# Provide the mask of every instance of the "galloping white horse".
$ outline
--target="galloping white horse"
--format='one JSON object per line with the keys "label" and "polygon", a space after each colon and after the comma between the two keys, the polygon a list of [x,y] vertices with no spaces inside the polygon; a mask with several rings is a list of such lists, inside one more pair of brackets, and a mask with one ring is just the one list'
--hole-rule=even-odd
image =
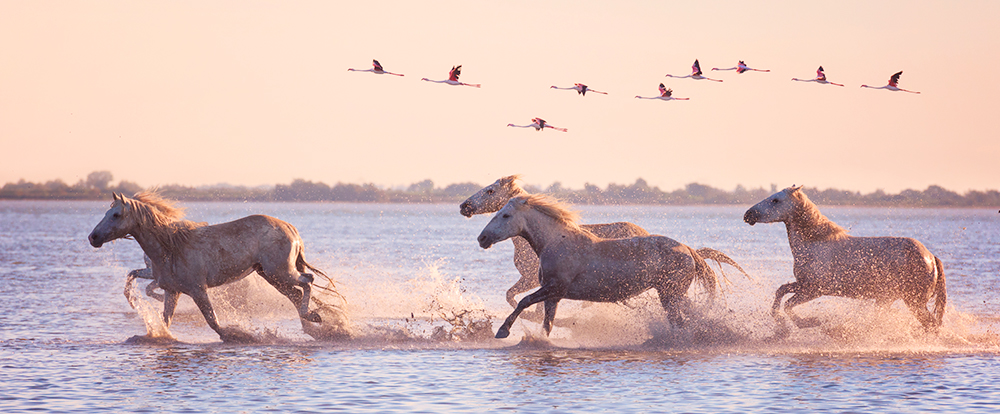
{"label": "galloping white horse", "polygon": [[[771,312],[777,320],[782,321],[778,313],[783,296],[789,293],[794,294],[784,305],[785,311],[799,329],[820,325],[816,318],[801,318],[792,313],[794,307],[822,296],[837,296],[875,300],[880,307],[886,307],[898,299],[902,299],[923,326],[930,331],[941,325],[946,303],[945,277],[942,262],[915,239],[899,237],[852,237],[841,227],[826,218],[799,187],[787,188],[767,198],[745,212],[744,221],[749,224],[781,222],[785,223],[794,260],[793,270],[796,281],[783,285],[777,290]],[[935,299],[934,315],[928,311],[926,305],[933,295]]]}
{"label": "galloping white horse", "polygon": [[236,327],[220,327],[206,289],[242,279],[255,271],[292,302],[303,322],[322,322],[318,312],[309,310],[311,287],[314,277],[307,269],[326,277],[324,273],[306,262],[303,255],[304,245],[297,231],[291,224],[272,217],[255,215],[216,225],[208,225],[182,220],[183,211],[153,192],[139,192],[132,199],[116,193],[110,208],[88,237],[91,245],[98,248],[108,241],[131,236],[137,241],[151,261],[152,275],[157,285],[165,291],[163,321],[168,328],[180,295],[184,293],[193,299],[210,327],[225,341],[252,342],[254,338]]}
{"label": "galloping white horse", "polygon": [[686,294],[695,278],[713,297],[718,281],[716,275],[695,250],[665,236],[649,236],[610,240],[601,239],[579,225],[575,214],[553,198],[543,195],[527,195],[513,198],[497,213],[478,237],[479,245],[485,249],[500,241],[516,236],[525,238],[541,261],[540,288],[522,299],[497,332],[496,338],[507,338],[511,326],[518,316],[527,306],[544,301],[544,314],[543,328],[547,335],[551,330],[558,302],[562,299],[608,302],[622,301],[651,289],[655,289],[672,325],[680,327],[684,319],[682,313],[688,302]]}
{"label": "galloping white horse", "polygon": [[[531,195],[517,183],[521,175],[511,175],[500,178],[493,183],[483,188],[460,204],[460,213],[466,217],[497,212],[514,197]],[[514,298],[520,294],[539,287],[539,276],[540,262],[538,256],[524,237],[514,235],[511,239],[514,245],[514,265],[522,277],[506,291],[506,299],[511,307],[517,307],[518,301]],[[603,239],[615,239],[651,235],[648,231],[637,225],[629,222],[616,222],[604,224],[581,224],[580,227]],[[703,258],[731,265],[749,277],[739,264],[720,251],[709,248],[701,248],[696,251]],[[522,315],[527,319],[538,322],[542,319],[541,311],[530,311]]]}

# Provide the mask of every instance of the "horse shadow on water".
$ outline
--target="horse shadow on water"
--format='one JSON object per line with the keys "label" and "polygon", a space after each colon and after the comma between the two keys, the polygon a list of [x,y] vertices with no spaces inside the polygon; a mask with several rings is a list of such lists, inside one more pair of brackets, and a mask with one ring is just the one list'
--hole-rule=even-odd
{"label": "horse shadow on water", "polygon": [[[137,277],[151,277],[159,288],[163,289],[163,331],[132,339],[131,342],[171,342],[168,330],[182,292],[192,298],[207,323],[224,342],[259,343],[260,338],[236,326],[223,326],[219,323],[207,289],[238,281],[255,272],[292,302],[298,314],[304,331],[308,334],[320,337],[346,335],[346,320],[336,308],[311,295],[313,286],[339,297],[330,278],[304,260],[304,244],[295,228],[291,224],[272,217],[255,215],[216,225],[210,225],[183,220],[183,210],[154,192],[144,191],[131,198],[115,193],[110,208],[88,237],[92,246],[99,248],[106,242],[122,238],[135,238],[149,260],[149,272],[142,269],[130,273],[127,285]],[[314,273],[325,277],[330,286],[314,285]],[[134,298],[129,297],[130,288],[126,286],[126,296],[135,307]],[[324,324],[324,314],[333,319]],[[318,308],[310,310],[310,305],[315,302]]]}

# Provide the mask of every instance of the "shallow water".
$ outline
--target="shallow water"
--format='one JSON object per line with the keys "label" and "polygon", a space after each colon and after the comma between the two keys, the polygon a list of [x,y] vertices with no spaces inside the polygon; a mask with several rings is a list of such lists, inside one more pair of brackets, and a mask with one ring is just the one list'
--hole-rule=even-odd
{"label": "shallow water", "polygon": [[[631,221],[695,247],[712,247],[729,254],[755,278],[751,282],[726,267],[731,286],[725,305],[700,314],[683,330],[671,329],[650,293],[621,304],[563,303],[550,341],[541,340],[538,323],[517,322],[509,340],[480,339],[461,324],[491,320],[494,329],[510,310],[503,293],[517,278],[510,241],[482,251],[474,239],[490,217],[462,218],[453,205],[188,203],[188,219],[217,223],[256,213],[273,215],[295,224],[303,237],[309,262],[330,274],[345,297],[353,338],[318,342],[303,333],[291,304],[255,276],[212,292],[222,324],[240,326],[262,338],[259,345],[223,345],[185,297],[170,332],[181,342],[162,345],[129,345],[124,341],[147,330],[143,315],[131,308],[122,293],[127,270],[144,266],[137,243],[124,239],[94,250],[85,237],[105,213],[107,202],[1,201],[0,206],[0,411],[161,412],[356,412],[611,411],[615,412],[878,411],[995,411],[1000,408],[1000,340],[997,335],[1000,282],[1000,219],[994,210],[823,208],[824,212],[855,235],[914,236],[943,260],[948,279],[949,305],[940,335],[926,335],[900,302],[884,313],[865,302],[827,297],[801,307],[801,314],[822,319],[820,328],[793,331],[787,340],[769,340],[775,327],[768,310],[776,287],[791,280],[791,258],[782,225],[747,226],[740,221],[745,207],[580,206],[585,222]],[[142,302],[155,312],[160,304],[145,297]],[[695,289],[692,293],[697,303],[705,297]]]}

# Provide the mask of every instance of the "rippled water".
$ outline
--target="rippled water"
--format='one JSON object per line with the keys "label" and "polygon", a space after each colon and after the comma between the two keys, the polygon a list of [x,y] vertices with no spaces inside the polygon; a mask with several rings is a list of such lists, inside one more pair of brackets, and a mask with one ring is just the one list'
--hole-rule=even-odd
{"label": "rippled water", "polygon": [[[563,304],[550,341],[543,341],[537,323],[517,322],[509,340],[480,339],[460,329],[462,323],[491,319],[495,326],[510,312],[503,293],[517,278],[509,241],[483,251],[474,240],[489,217],[461,218],[453,205],[189,203],[188,218],[216,223],[256,213],[273,215],[295,224],[306,243],[306,259],[336,278],[352,325],[353,339],[318,342],[303,333],[290,303],[255,277],[212,292],[221,321],[257,333],[260,345],[221,344],[186,297],[170,330],[181,343],[129,346],[127,338],[147,332],[143,317],[122,296],[127,270],[142,266],[141,253],[134,241],[122,240],[94,250],[85,237],[104,214],[107,202],[0,202],[0,411],[117,412],[481,412],[486,411],[557,412],[935,411],[995,411],[1000,409],[1000,342],[997,331],[1000,308],[1000,220],[995,210],[823,208],[824,212],[855,235],[897,235],[917,238],[944,261],[950,303],[940,335],[925,335],[901,302],[884,313],[863,302],[827,297],[801,307],[800,314],[822,318],[822,327],[796,331],[784,341],[768,340],[774,329],[768,310],[776,287],[791,280],[791,259],[782,225],[747,226],[740,221],[744,207],[630,207],[580,206],[585,222],[630,221],[693,246],[721,249],[743,265],[756,278],[749,282],[727,268],[732,284],[725,307],[706,313],[683,330],[669,329],[652,294],[620,304]],[[154,309],[161,305],[146,298],[143,303]]]}

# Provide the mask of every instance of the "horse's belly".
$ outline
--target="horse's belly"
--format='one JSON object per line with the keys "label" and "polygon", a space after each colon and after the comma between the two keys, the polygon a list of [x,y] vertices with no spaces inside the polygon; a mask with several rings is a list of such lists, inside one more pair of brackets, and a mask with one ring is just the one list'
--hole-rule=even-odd
{"label": "horse's belly", "polygon": [[644,292],[652,287],[644,273],[624,273],[606,272],[604,273],[586,273],[579,276],[571,283],[564,296],[567,299],[607,302],[621,301],[635,296]]}

